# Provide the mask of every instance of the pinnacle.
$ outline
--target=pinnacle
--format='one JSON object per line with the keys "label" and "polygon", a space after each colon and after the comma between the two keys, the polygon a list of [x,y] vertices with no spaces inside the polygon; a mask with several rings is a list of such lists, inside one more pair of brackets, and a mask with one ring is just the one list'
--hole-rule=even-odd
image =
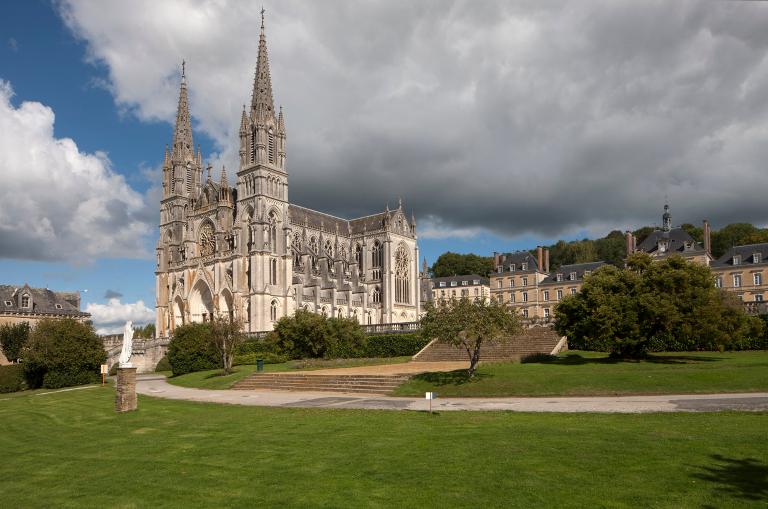
{"label": "pinnacle", "polygon": [[172,159],[175,161],[185,161],[194,160],[194,149],[190,116],[189,112],[188,97],[185,70],[185,62],[183,62],[177,113],[176,122],[173,138],[172,153]]}
{"label": "pinnacle", "polygon": [[265,34],[263,27],[263,16],[264,12],[262,9],[262,30],[259,39],[257,62],[253,88],[251,109],[253,117],[264,119],[270,118],[274,120],[274,105],[269,65]]}

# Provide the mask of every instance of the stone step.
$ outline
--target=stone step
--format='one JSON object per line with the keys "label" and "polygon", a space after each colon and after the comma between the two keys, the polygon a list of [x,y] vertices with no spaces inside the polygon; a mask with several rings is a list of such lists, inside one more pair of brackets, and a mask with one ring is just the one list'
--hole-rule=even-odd
{"label": "stone step", "polygon": [[254,373],[235,384],[232,388],[238,390],[256,390],[260,389],[306,391],[346,392],[381,394],[389,393],[408,379],[408,375],[346,375],[298,373]]}
{"label": "stone step", "polygon": [[[525,330],[520,334],[503,342],[484,344],[481,350],[480,357],[481,362],[487,362],[519,360],[522,356],[539,353],[551,353],[559,343],[560,337],[549,327],[532,327]],[[431,362],[467,360],[467,354],[465,350],[446,343],[434,342],[413,357],[413,361]]]}

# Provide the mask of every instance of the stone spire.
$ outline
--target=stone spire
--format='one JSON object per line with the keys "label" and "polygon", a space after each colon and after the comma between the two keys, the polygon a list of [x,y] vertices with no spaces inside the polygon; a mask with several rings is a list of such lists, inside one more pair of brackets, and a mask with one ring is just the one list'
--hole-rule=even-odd
{"label": "stone spire", "polygon": [[188,95],[185,71],[185,62],[182,62],[182,71],[176,123],[173,137],[172,158],[175,161],[194,161],[194,147],[192,137],[192,132],[188,101]]}
{"label": "stone spire", "polygon": [[281,105],[279,109],[278,124],[278,132],[280,133],[284,133],[285,131],[285,124],[283,110],[282,106]]}
{"label": "stone spire", "polygon": [[221,187],[228,187],[228,180],[226,170],[226,165],[222,167],[221,179],[220,181]]}
{"label": "stone spire", "polygon": [[262,20],[257,61],[252,98],[251,114],[254,119],[266,120],[270,118],[274,120],[274,105],[269,65],[264,26],[264,9],[262,8],[261,12]]}
{"label": "stone spire", "polygon": [[241,119],[240,130],[240,134],[243,135],[247,134],[248,130],[248,122],[245,105],[243,105],[243,109]]}

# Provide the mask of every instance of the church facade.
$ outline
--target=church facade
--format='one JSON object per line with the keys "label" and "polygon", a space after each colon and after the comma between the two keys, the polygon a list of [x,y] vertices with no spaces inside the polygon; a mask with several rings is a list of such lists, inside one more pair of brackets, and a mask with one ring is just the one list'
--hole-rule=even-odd
{"label": "church facade", "polygon": [[204,169],[200,149],[194,150],[185,71],[182,71],[177,117],[172,146],[165,150],[156,273],[156,325],[158,337],[168,336],[180,324],[206,321],[217,315],[241,320],[246,331],[267,331],[283,316],[292,315],[299,308],[329,316],[356,318],[361,325],[417,321],[419,308],[418,251],[415,219],[408,220],[401,205],[369,216],[348,220],[289,203],[285,117],[281,108],[275,112],[263,19],[250,109],[242,112],[239,133],[239,168],[231,185],[225,167],[218,182],[212,179],[210,166]]}

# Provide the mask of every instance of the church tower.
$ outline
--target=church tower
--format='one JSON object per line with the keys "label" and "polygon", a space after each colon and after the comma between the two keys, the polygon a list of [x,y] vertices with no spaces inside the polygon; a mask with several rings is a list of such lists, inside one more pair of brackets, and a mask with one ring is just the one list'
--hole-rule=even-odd
{"label": "church tower", "polygon": [[280,317],[291,312],[288,295],[292,282],[290,247],[290,225],[288,209],[288,175],[286,169],[286,136],[284,115],[281,108],[278,114],[275,110],[264,24],[264,10],[262,9],[261,28],[250,110],[243,109],[240,125],[240,166],[237,173],[238,223],[235,227],[241,254],[247,258],[244,274],[250,297],[246,314],[249,330],[263,330],[271,327],[270,314],[279,313]]}

